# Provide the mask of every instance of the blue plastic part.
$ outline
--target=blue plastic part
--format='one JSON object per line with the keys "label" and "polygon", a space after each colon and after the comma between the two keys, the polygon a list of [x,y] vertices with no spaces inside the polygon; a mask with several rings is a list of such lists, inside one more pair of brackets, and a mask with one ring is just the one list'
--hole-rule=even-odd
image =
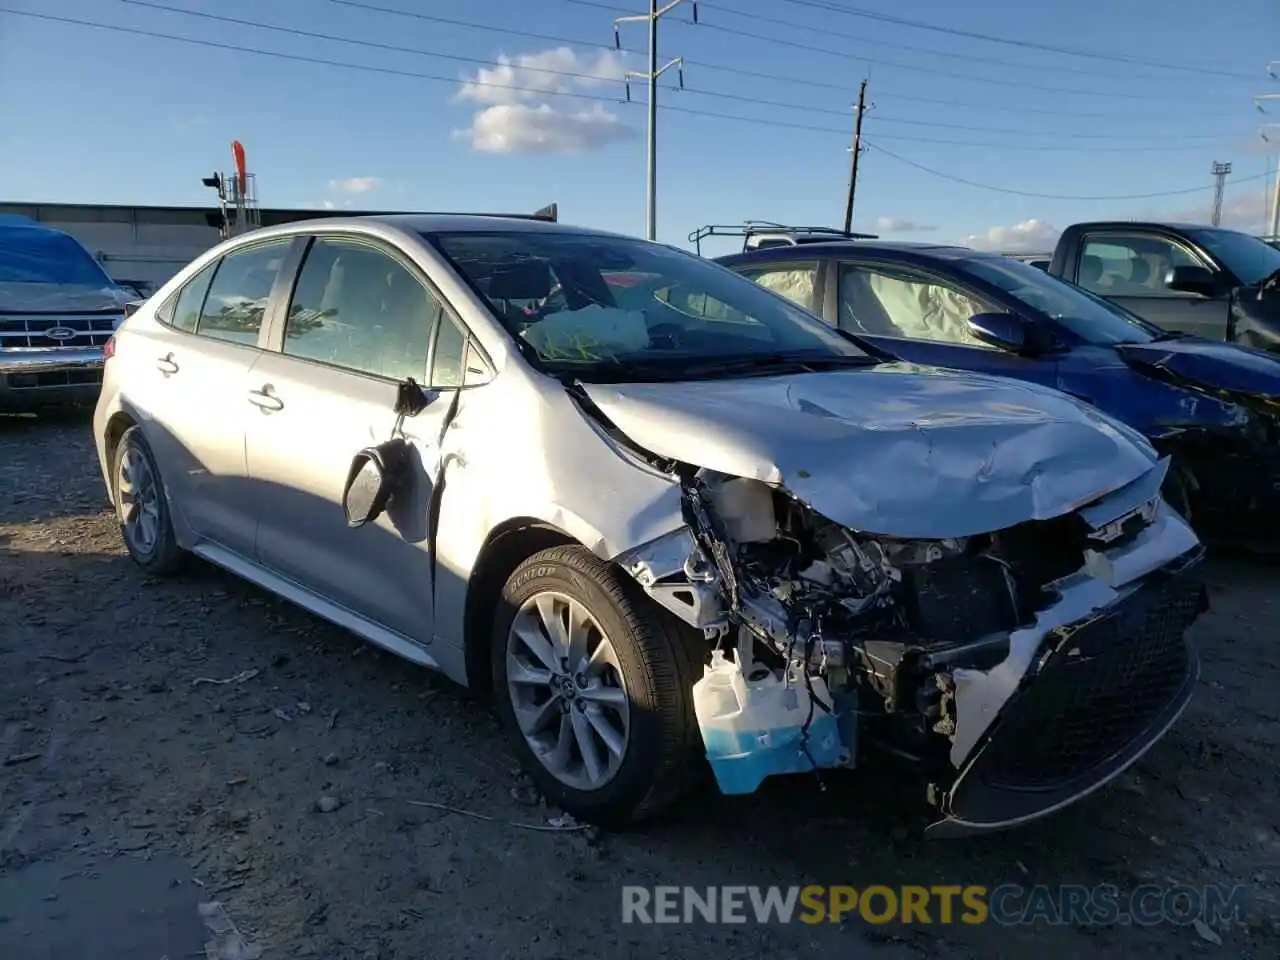
{"label": "blue plastic part", "polygon": [[756,791],[766,777],[809,772],[815,769],[839,765],[844,753],[835,715],[816,709],[803,744],[799,729],[789,728],[776,734],[766,733],[757,737],[736,737],[713,734],[706,744],[708,758],[721,792],[728,795],[748,794]]}

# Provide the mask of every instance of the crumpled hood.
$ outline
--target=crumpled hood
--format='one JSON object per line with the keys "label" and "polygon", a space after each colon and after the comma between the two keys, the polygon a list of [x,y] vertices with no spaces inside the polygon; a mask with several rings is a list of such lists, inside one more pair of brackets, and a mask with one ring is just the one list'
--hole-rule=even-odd
{"label": "crumpled hood", "polygon": [[1236,344],[1191,337],[1144,344],[1121,344],[1115,348],[1129,364],[1138,368],[1152,368],[1164,371],[1180,379],[1209,390],[1220,390],[1271,398],[1280,398],[1280,359],[1268,352]]}
{"label": "crumpled hood", "polygon": [[123,309],[123,304],[132,298],[120,287],[0,281],[0,312],[19,313],[44,313],[57,312],[76,313]]}
{"label": "crumpled hood", "polygon": [[866,369],[756,378],[652,384],[584,385],[591,400],[633,442],[659,455],[728,474],[779,484],[830,520],[866,533],[913,538],[950,538],[989,532],[1030,520],[1058,516],[1130,482],[1154,467],[1155,455],[1135,432],[1064,394],[1029,383],[904,364],[885,364]]}

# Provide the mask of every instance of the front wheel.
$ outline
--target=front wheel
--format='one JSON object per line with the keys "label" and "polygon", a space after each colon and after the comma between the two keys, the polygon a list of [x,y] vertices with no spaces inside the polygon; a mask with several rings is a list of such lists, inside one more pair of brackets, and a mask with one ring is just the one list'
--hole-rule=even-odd
{"label": "front wheel", "polygon": [[699,638],[653,604],[627,576],[581,547],[557,547],[537,553],[520,565],[505,585],[492,637],[493,678],[500,719],[523,765],[546,797],[578,819],[612,827],[642,818],[682,795],[701,768],[701,742],[693,711],[691,689],[697,678]]}

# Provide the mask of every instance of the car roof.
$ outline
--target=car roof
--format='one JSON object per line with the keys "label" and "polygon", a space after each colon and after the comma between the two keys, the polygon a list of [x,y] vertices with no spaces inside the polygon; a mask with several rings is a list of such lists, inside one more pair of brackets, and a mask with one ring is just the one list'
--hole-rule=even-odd
{"label": "car roof", "polygon": [[339,216],[296,221],[266,228],[239,235],[236,239],[254,236],[306,233],[324,229],[382,227],[409,233],[487,232],[556,233],[566,235],[586,235],[632,239],[619,234],[560,223],[531,216],[448,213],[429,214],[378,214],[343,217]]}
{"label": "car roof", "polygon": [[1118,221],[1087,221],[1072,226],[1077,228],[1117,230],[1130,229],[1170,229],[1179,231],[1198,230],[1232,230],[1227,227],[1214,227],[1210,224],[1178,221],[1156,221],[1120,220]]}
{"label": "car roof", "polygon": [[855,241],[809,243],[799,246],[773,247],[736,253],[714,258],[718,263],[727,264],[748,263],[757,260],[766,261],[811,260],[816,257],[833,259],[849,257],[864,258],[882,256],[919,256],[932,258],[958,260],[996,258],[1001,255],[958,245],[900,241]]}

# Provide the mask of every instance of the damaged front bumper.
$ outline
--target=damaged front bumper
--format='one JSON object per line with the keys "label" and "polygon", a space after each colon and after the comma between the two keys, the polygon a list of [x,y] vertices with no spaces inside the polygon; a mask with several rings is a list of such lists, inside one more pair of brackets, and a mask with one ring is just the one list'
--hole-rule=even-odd
{"label": "damaged front bumper", "polygon": [[[1173,725],[1188,705],[1198,678],[1198,660],[1185,630],[1208,605],[1197,571],[1203,551],[1196,550],[1148,575],[1138,586],[1089,617],[1051,629],[1036,647],[1034,661],[972,749],[960,751],[965,759],[951,784],[930,784],[930,797],[942,817],[928,829],[931,835],[949,837],[1007,828],[1049,815],[1103,787],[1146,753]],[[1080,581],[1066,588],[1060,606],[1080,603],[1102,583],[1082,573]],[[961,728],[972,729],[976,721],[964,722],[964,696],[957,692]]]}
{"label": "damaged front bumper", "polygon": [[[938,819],[929,830],[938,837],[1001,829],[1050,814],[1106,785],[1160,739],[1187,706],[1199,671],[1185,631],[1208,604],[1196,572],[1204,549],[1189,526],[1159,495],[1170,464],[1162,459],[1143,475],[1075,510],[1068,519],[1076,532],[1067,562],[1059,549],[1054,575],[1035,580],[1030,593],[1014,569],[1028,556],[994,538],[976,557],[957,544],[885,543],[889,553],[860,550],[877,542],[847,530],[833,538],[830,525],[813,530],[814,517],[784,524],[772,495],[757,481],[729,481],[735,495],[703,497],[696,482],[687,488],[689,526],[615,558],[659,604],[705,634],[709,647],[737,646],[740,662],[763,652],[778,676],[810,676],[833,695],[841,745],[808,764],[768,760],[778,771],[856,765],[860,748],[873,745],[916,760]],[[775,704],[766,679],[757,691],[738,679],[737,703],[708,712],[738,735],[739,754],[718,757],[722,765],[748,757],[756,744],[805,744],[809,728],[805,684],[795,687],[801,711],[788,721],[784,710],[766,711],[772,723],[753,726],[745,706],[753,700]],[[818,584],[804,548],[798,562],[773,561],[803,540],[828,553],[827,574]],[[1036,536],[1037,551],[1054,552],[1053,538],[1067,531],[1053,519]],[[994,630],[990,611],[1011,602],[1017,618]],[[866,564],[876,555],[883,570],[850,562],[849,544]],[[923,629],[903,642],[904,627]],[[898,569],[888,556],[908,557]],[[705,741],[711,732],[699,713]],[[846,573],[832,581],[832,567]]]}

